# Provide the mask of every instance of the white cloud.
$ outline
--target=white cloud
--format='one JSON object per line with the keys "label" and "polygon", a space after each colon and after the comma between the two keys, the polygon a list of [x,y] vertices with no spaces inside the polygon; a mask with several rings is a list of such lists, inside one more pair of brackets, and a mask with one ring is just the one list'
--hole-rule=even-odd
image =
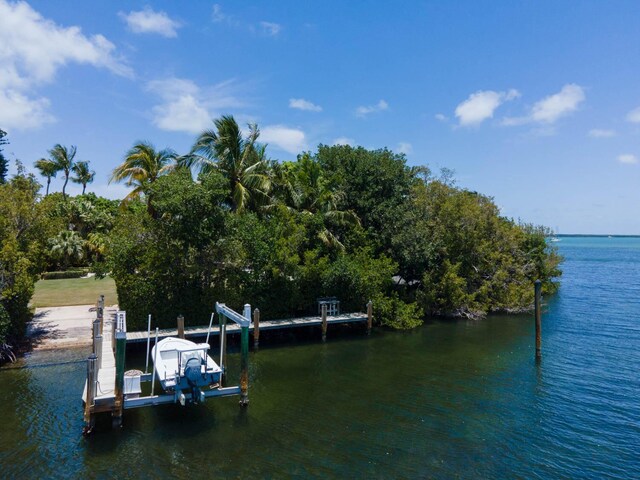
{"label": "white cloud", "polygon": [[608,138],[613,137],[617,134],[614,130],[600,129],[593,129],[588,132],[588,136],[595,138]]}
{"label": "white cloud", "polygon": [[162,102],[152,108],[153,124],[163,130],[184,132],[194,134],[200,133],[204,129],[211,126],[212,118],[219,117],[223,109],[242,107],[242,103],[234,94],[233,82],[229,81],[208,87],[201,88],[189,79],[169,78],[168,79],[151,81],[147,85],[147,89],[161,98]]}
{"label": "white cloud", "polygon": [[301,129],[287,127],[282,125],[272,125],[261,128],[260,141],[273,145],[280,149],[292,154],[297,154],[306,149],[307,147],[305,134]]}
{"label": "white cloud", "polygon": [[478,91],[472,94],[464,101],[457,106],[455,111],[455,115],[459,120],[460,126],[468,126],[477,125],[488,119],[493,117],[494,112],[502,103],[515,99],[521,95],[516,89],[512,89],[506,92],[486,91]]}
{"label": "white cloud", "polygon": [[575,84],[566,84],[558,93],[548,96],[534,104],[529,115],[523,117],[505,118],[502,124],[508,126],[520,125],[530,123],[553,124],[560,118],[574,112],[578,107],[586,98],[583,88]]}
{"label": "white cloud", "polygon": [[437,120],[441,122],[446,122],[448,121],[448,117],[441,113],[438,113],[433,117]]}
{"label": "white cloud", "polygon": [[332,145],[347,145],[351,146],[355,145],[355,141],[353,138],[345,137],[338,137],[333,141]]}
{"label": "white cloud", "polygon": [[388,109],[388,103],[384,100],[380,100],[377,104],[368,106],[360,106],[357,108],[355,113],[357,117],[365,118],[368,114],[384,111]]}
{"label": "white cloud", "polygon": [[640,107],[638,107],[628,113],[626,117],[627,121],[634,123],[640,123]]}
{"label": "white cloud", "polygon": [[177,29],[181,27],[181,23],[172,19],[163,11],[156,12],[147,5],[143,10],[137,11],[132,11],[127,14],[123,12],[119,12],[119,16],[125,21],[129,29],[134,33],[155,33],[168,38],[177,37]]}
{"label": "white cloud", "polygon": [[638,159],[635,155],[631,154],[622,154],[617,157],[617,158],[620,163],[627,164],[636,164],[638,163]]}
{"label": "white cloud", "polygon": [[264,34],[271,36],[277,36],[281,30],[282,29],[281,25],[276,23],[264,21],[259,22],[263,32]]}
{"label": "white cloud", "polygon": [[4,127],[9,129],[13,127],[21,129],[37,128],[45,124],[54,122],[55,118],[48,112],[49,100],[45,98],[32,99],[27,97],[19,92],[14,90],[4,90],[0,89],[0,124]]}
{"label": "white cloud", "polygon": [[553,123],[561,117],[576,110],[579,104],[584,101],[585,97],[584,90],[579,86],[575,84],[570,84],[563,86],[560,92],[545,98],[534,104],[531,116],[534,121],[545,123]]}
{"label": "white cloud", "polygon": [[44,17],[25,2],[9,3],[4,0],[0,0],[0,96],[3,108],[0,108],[0,123],[5,128],[14,128],[21,129],[34,128],[53,120],[53,116],[48,112],[49,102],[46,98],[38,98],[34,90],[38,86],[53,82],[58,69],[70,63],[87,64],[100,68],[105,68],[118,75],[131,77],[134,72],[115,55],[115,47],[108,39],[101,35],[85,36],[78,26],[63,27]]}
{"label": "white cloud", "polygon": [[292,108],[307,111],[311,111],[318,112],[322,111],[322,106],[316,105],[311,102],[301,98],[300,99],[290,98],[289,101],[289,107]]}
{"label": "white cloud", "polygon": [[229,19],[230,17],[224,13],[223,13],[221,5],[217,4],[214,4],[212,8],[212,21],[216,23],[222,22]]}
{"label": "white cloud", "polygon": [[406,142],[400,142],[397,147],[396,150],[400,153],[402,153],[406,155],[413,153],[413,148],[411,144]]}

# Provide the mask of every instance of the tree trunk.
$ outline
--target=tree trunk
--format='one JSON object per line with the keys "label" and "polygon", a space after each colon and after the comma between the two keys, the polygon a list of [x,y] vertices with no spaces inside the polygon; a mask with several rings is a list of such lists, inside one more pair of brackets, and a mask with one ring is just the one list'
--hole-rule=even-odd
{"label": "tree trunk", "polygon": [[68,182],[69,176],[67,173],[65,176],[65,181],[62,189],[63,199],[67,200],[66,199],[66,195],[65,190]]}
{"label": "tree trunk", "polygon": [[45,196],[48,196],[50,183],[51,179],[51,177],[47,177],[47,181],[46,192]]}
{"label": "tree trunk", "polygon": [[147,198],[147,211],[151,218],[156,219],[157,219],[157,213],[151,202],[149,198]]}
{"label": "tree trunk", "polygon": [[83,183],[83,187],[82,194],[83,195],[85,194],[86,184],[87,183]]}

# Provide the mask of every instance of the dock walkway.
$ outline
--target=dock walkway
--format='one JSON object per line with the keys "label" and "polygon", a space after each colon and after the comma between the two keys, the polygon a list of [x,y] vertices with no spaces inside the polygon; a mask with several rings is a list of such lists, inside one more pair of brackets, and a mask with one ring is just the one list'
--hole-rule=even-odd
{"label": "dock walkway", "polygon": [[[259,326],[260,331],[302,327],[322,325],[322,316],[307,317],[279,320],[260,321]],[[368,322],[367,313],[350,313],[327,317],[327,324],[334,324],[362,322]],[[184,331],[185,337],[198,337],[207,336],[208,326],[198,326],[196,327],[185,327]],[[127,332],[127,343],[147,342],[148,335],[146,331],[138,331],[136,332]],[[177,329],[159,329],[158,339],[177,336]],[[241,327],[236,324],[231,324],[226,327],[228,334],[235,333],[240,333]],[[216,327],[211,329],[211,335],[215,336],[220,334],[220,329]],[[249,328],[250,332],[254,330],[253,323]],[[153,330],[151,334],[152,339],[156,338]]]}
{"label": "dock walkway", "polygon": [[[113,334],[112,330],[114,325],[113,319],[103,322],[102,342],[98,343],[98,352],[96,352],[100,362],[96,369],[97,371],[96,395],[94,400],[95,404],[95,412],[110,410],[115,400],[115,387],[116,369],[114,351],[114,347],[112,343]],[[85,384],[82,399],[86,404],[87,385],[87,381]]]}

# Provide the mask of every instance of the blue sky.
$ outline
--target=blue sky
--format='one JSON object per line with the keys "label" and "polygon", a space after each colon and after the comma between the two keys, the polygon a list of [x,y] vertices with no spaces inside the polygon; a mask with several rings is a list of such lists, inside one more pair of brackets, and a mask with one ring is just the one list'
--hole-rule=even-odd
{"label": "blue sky", "polygon": [[229,112],[242,122],[258,122],[272,158],[287,160],[320,144],[347,143],[373,148],[385,147],[406,153],[409,164],[452,168],[460,185],[493,196],[504,215],[557,228],[562,233],[640,233],[640,2],[481,2],[240,2],[140,2],[32,1],[27,3],[0,1],[0,127],[9,133],[8,157],[20,159],[29,167],[55,144],[78,145],[78,160],[90,160],[98,175],[90,190],[118,199],[127,191],[123,185],[107,185],[109,174],[136,140],[147,140],[159,147],[169,146],[182,153],[188,150],[199,130],[210,126],[210,119]]}

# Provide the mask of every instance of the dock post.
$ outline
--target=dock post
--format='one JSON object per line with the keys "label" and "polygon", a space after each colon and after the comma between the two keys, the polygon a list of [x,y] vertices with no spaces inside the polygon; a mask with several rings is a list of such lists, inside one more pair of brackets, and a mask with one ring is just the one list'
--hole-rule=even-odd
{"label": "dock post", "polygon": [[258,308],[256,308],[253,313],[253,324],[254,328],[253,333],[254,349],[258,350],[259,344],[259,330],[260,312]]}
{"label": "dock post", "polygon": [[100,334],[95,337],[94,342],[95,353],[97,357],[97,361],[96,368],[98,370],[102,367],[103,353],[102,349],[103,345],[103,336]]}
{"label": "dock post", "polygon": [[104,316],[104,295],[100,295],[98,299],[97,312],[97,318],[100,322],[100,334],[101,336],[103,332]]}
{"label": "dock post", "polygon": [[124,380],[125,364],[126,342],[126,332],[118,330],[116,333],[116,347],[115,364],[116,368],[115,377],[115,402],[112,414],[112,424],[114,427],[118,427],[122,425],[122,417],[124,402]]}
{"label": "dock post", "polygon": [[185,338],[184,325],[184,316],[180,314],[177,318],[177,333],[179,338],[183,339]]}
{"label": "dock post", "polygon": [[535,352],[536,360],[541,360],[541,287],[542,285],[540,280],[536,280],[534,289],[535,299]]}
{"label": "dock post", "polygon": [[98,351],[96,347],[96,340],[99,335],[100,337],[100,322],[99,318],[96,318],[93,322],[92,326],[93,328],[92,334],[93,348],[93,353],[97,355]]}
{"label": "dock post", "polygon": [[87,382],[85,403],[84,412],[84,423],[83,434],[88,435],[92,430],[95,424],[95,417],[93,413],[93,406],[95,402],[96,390],[97,370],[96,368],[97,358],[94,352],[88,357],[87,364]]}
{"label": "dock post", "polygon": [[245,406],[249,403],[248,396],[248,356],[249,346],[248,348],[249,340],[249,330],[247,326],[243,326],[241,329],[241,371],[240,384],[241,392],[240,405]]}
{"label": "dock post", "polygon": [[370,299],[367,305],[367,332],[368,336],[371,332],[372,328],[372,317],[373,319],[372,310],[372,302]]}
{"label": "dock post", "polygon": [[226,381],[226,332],[226,317],[221,313],[219,314],[220,332],[220,367],[222,371],[220,384],[222,387],[224,381]]}
{"label": "dock post", "polygon": [[327,307],[326,303],[323,303],[321,307],[322,323],[322,342],[326,341],[327,333]]}
{"label": "dock post", "polygon": [[[249,330],[248,325],[241,327],[241,371],[240,384],[241,392],[240,405],[245,406],[249,404],[248,395],[248,364],[249,342]],[[251,323],[251,307],[249,304],[245,304],[243,313],[248,322]]]}

